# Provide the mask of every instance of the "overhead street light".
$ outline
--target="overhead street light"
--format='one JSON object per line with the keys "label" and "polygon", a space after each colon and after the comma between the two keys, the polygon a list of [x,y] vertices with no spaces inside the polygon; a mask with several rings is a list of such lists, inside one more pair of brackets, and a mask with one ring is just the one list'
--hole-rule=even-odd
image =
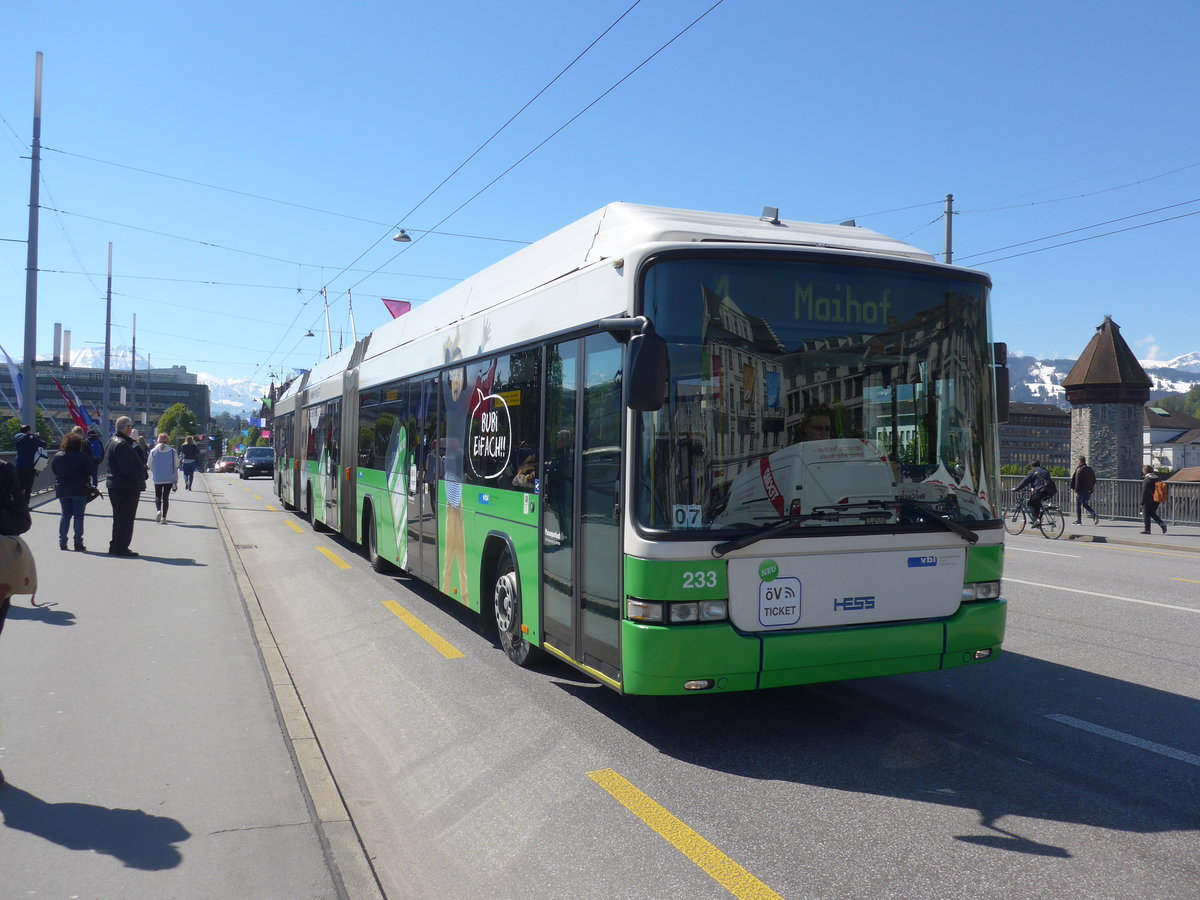
{"label": "overhead street light", "polygon": [[411,242],[412,238],[404,229],[401,229],[397,235],[393,236],[392,240],[397,242],[404,243]]}

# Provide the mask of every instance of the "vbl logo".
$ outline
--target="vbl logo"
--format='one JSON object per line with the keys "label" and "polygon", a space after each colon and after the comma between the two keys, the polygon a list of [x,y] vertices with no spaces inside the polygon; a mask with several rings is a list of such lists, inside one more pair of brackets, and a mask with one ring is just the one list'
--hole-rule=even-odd
{"label": "vbl logo", "polygon": [[876,596],[869,596],[838,598],[834,599],[834,609],[846,611],[865,610],[870,610],[875,608]]}
{"label": "vbl logo", "polygon": [[922,556],[918,557],[912,557],[908,558],[908,567],[925,567],[936,566],[938,561],[936,556]]}

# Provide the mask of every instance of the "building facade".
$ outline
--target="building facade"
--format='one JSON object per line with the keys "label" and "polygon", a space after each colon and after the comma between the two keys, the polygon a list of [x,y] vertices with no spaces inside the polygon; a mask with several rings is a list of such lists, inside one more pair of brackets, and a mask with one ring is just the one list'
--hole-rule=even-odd
{"label": "building facade", "polygon": [[1025,402],[1011,402],[1008,422],[1000,426],[1000,465],[1018,465],[1023,468],[1038,460],[1046,467],[1061,466],[1069,470],[1071,466],[1071,413],[1056,406]]}
{"label": "building facade", "polygon": [[[180,366],[139,371],[109,369],[109,417],[111,421],[121,416],[129,416],[141,430],[153,429],[164,412],[177,403],[184,403],[206,429],[211,416],[209,387],[198,382],[197,376]],[[72,390],[96,420],[102,416],[104,388],[104,370],[58,365],[40,360],[34,364],[37,381],[36,397],[43,410],[65,430],[73,424],[66,401],[55,384],[56,379],[71,396]],[[0,416],[4,421],[17,415],[17,394],[7,367],[0,367]]]}

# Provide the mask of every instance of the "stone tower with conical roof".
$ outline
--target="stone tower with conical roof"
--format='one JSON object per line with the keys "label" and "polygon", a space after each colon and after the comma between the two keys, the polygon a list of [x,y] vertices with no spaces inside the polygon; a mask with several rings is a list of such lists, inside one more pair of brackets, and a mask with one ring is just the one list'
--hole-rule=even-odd
{"label": "stone tower with conical roof", "polygon": [[1143,408],[1148,399],[1152,382],[1121,335],[1119,327],[1107,316],[1063,382],[1067,400],[1071,405],[1071,460],[1073,466],[1079,455],[1085,456],[1099,478],[1140,478],[1143,455]]}

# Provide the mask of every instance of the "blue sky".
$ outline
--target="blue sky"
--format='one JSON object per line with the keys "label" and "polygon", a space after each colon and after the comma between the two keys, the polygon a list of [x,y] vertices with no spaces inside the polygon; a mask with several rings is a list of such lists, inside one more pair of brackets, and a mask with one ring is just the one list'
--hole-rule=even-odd
{"label": "blue sky", "polygon": [[[1111,2],[973,4],[945,2],[822,4],[791,0],[723,0],[669,0],[366,2],[352,4],[67,2],[18,4],[7,10],[0,46],[0,239],[26,236],[35,52],[44,51],[42,207],[40,237],[38,355],[50,356],[55,321],[71,331],[73,347],[103,346],[107,243],[114,243],[113,343],[128,345],[136,313],[138,355],[222,377],[267,381],[270,373],[311,366],[326,352],[320,288],[328,285],[334,346],[349,341],[348,287],[360,335],[388,320],[380,297],[422,301],[518,248],[614,200],[756,215],[768,204],[786,218],[835,223],[848,218],[940,254],[944,250],[943,197],[955,195],[954,260],[993,274],[995,338],[1040,357],[1075,357],[1107,313],[1141,358],[1167,359],[1200,349],[1200,305],[1191,278],[1200,237],[1199,4],[1170,0],[1136,8]],[[23,353],[26,244],[0,240],[0,343],[15,358]],[[605,36],[442,187],[434,189],[611,25]],[[386,239],[398,223],[421,238],[405,246]]]}

